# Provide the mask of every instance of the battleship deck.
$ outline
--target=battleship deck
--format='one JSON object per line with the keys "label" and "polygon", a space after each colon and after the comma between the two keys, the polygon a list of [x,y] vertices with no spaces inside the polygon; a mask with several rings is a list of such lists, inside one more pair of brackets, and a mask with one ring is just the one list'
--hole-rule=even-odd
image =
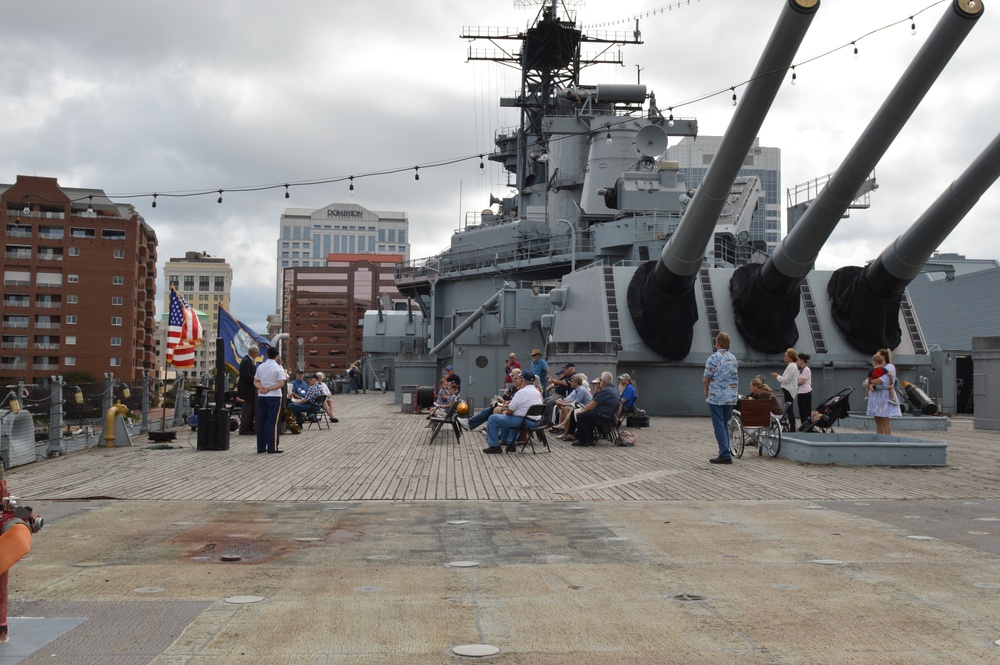
{"label": "battleship deck", "polygon": [[385,395],[337,396],[339,425],[283,438],[283,455],[257,455],[252,437],[234,437],[229,451],[198,451],[182,432],[177,448],[161,450],[137,439],[132,448],[94,449],[17,468],[7,474],[12,491],[47,519],[29,554],[10,571],[10,643],[0,645],[0,665],[107,663],[118,665],[213,665],[223,663],[452,663],[456,645],[494,645],[506,663],[569,665],[617,663],[978,663],[995,661],[1000,651],[996,612],[1000,597],[1000,479],[996,478],[1000,435],[974,430],[970,419],[958,419],[943,436],[949,443],[947,468],[871,468],[816,466],[747,454],[730,467],[708,465],[714,446],[709,418],[654,418],[634,448],[575,448],[557,441],[551,454],[483,455],[481,434],[465,434],[458,446],[448,432],[431,446],[423,417],[401,413]]}
{"label": "battleship deck", "polygon": [[330,430],[307,427],[301,435],[282,437],[282,456],[257,457],[254,437],[233,434],[229,451],[196,451],[194,435],[181,430],[174,449],[158,450],[142,437],[135,438],[133,447],[90,450],[16,469],[11,475],[21,495],[35,500],[107,498],[125,500],[207,501],[516,500],[588,501],[621,500],[646,501],[912,499],[1000,498],[1000,479],[993,471],[1000,461],[1000,434],[972,429],[972,419],[956,419],[949,432],[929,432],[927,439],[948,441],[947,468],[919,468],[811,466],[779,459],[759,458],[751,447],[733,467],[721,468],[706,464],[715,447],[709,420],[700,418],[653,418],[650,428],[639,430],[639,443],[633,448],[615,448],[603,441],[595,448],[576,448],[549,436],[552,453],[487,456],[481,453],[486,438],[479,432],[464,433],[458,446],[450,429],[443,429],[431,446],[424,416],[401,412],[386,394],[337,396],[341,421]]}

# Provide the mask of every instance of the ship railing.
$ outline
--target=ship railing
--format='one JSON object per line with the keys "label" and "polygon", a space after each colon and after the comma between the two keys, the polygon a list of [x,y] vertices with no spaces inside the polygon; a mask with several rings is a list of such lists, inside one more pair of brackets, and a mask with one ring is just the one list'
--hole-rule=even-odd
{"label": "ship railing", "polygon": [[[437,274],[462,271],[474,272],[491,269],[501,266],[507,268],[528,265],[536,262],[571,261],[574,254],[572,240],[568,235],[542,238],[527,238],[517,239],[507,244],[491,247],[475,247],[470,245],[466,248],[450,251],[436,256],[416,259],[399,265],[396,270],[396,281],[424,281]],[[578,247],[584,243],[584,239],[577,239]]]}

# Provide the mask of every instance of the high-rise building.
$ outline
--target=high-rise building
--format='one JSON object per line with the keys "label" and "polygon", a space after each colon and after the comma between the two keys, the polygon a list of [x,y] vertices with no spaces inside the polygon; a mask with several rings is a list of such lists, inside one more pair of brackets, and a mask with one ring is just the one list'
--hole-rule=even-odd
{"label": "high-rise building", "polygon": [[285,208],[280,219],[279,238],[277,242],[277,278],[276,311],[281,314],[283,273],[285,268],[326,266],[328,254],[382,254],[401,255],[404,262],[410,258],[410,245],[406,212],[386,212],[370,211],[355,203],[333,203],[319,209]]}
{"label": "high-rise building", "polygon": [[0,380],[47,384],[51,376],[86,371],[98,380],[108,373],[130,382],[156,370],[155,312],[157,247],[157,236],[130,204],[112,202],[103,190],[61,187],[55,178],[18,175],[14,185],[0,185],[0,205],[4,212],[2,352]]}
{"label": "high-rise building", "polygon": [[383,306],[388,309],[406,308],[406,300],[397,291],[394,280],[396,267],[403,259],[403,255],[379,254],[331,254],[323,267],[292,267],[285,269],[283,282],[279,283],[282,299],[282,311],[286,313],[282,329],[291,336],[285,355],[286,366],[329,373],[344,373],[346,366],[358,360],[363,352],[363,325],[365,311],[377,309],[379,298],[389,301]]}
{"label": "high-rise building", "polygon": [[[754,214],[749,231],[751,241],[765,241],[769,255],[781,239],[781,183],[780,174],[781,160],[780,149],[760,146],[756,137],[739,173],[740,176],[755,176],[760,179],[765,205]],[[664,159],[677,162],[684,174],[687,187],[694,189],[700,185],[722,141],[722,137],[712,136],[699,136],[694,138],[686,137],[667,149]]]}
{"label": "high-rise building", "polygon": [[[215,340],[218,329],[218,310],[220,305],[229,311],[233,275],[232,268],[224,258],[213,257],[204,252],[188,251],[183,258],[171,258],[164,266],[166,285],[164,292],[162,313],[169,311],[169,297],[171,285],[197,311],[206,315],[200,318],[204,332],[204,343],[195,350],[195,366],[183,370],[184,375],[197,379],[215,374],[216,351]],[[161,363],[165,365],[166,343],[166,327],[163,323]]]}

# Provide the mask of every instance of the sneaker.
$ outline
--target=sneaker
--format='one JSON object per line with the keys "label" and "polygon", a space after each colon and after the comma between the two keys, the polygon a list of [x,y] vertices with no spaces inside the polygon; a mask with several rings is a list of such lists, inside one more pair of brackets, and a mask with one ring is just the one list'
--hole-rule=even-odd
{"label": "sneaker", "polygon": [[463,428],[470,431],[472,429],[469,424],[468,418],[456,418],[458,424]]}
{"label": "sneaker", "polygon": [[488,446],[482,450],[487,454],[503,454],[503,449],[499,446]]}
{"label": "sneaker", "polygon": [[715,464],[732,464],[733,462],[731,457],[729,458],[721,457],[717,457],[709,460],[710,463]]}

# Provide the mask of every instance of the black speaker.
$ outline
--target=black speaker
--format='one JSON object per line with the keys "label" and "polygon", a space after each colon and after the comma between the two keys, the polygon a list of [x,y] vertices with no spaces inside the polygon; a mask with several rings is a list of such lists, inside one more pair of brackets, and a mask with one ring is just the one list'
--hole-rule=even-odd
{"label": "black speaker", "polygon": [[213,409],[198,409],[197,450],[228,450],[230,433],[228,411],[218,413]]}

